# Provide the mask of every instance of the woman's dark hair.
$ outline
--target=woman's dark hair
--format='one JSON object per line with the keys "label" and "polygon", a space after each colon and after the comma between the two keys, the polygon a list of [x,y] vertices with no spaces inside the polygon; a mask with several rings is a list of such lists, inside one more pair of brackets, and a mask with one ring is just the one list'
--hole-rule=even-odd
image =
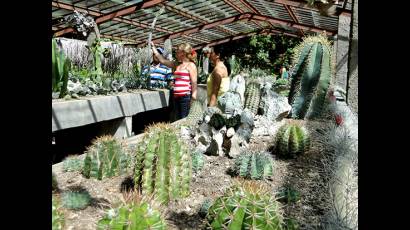
{"label": "woman's dark hair", "polygon": [[224,52],[223,46],[213,46],[215,47],[210,47],[210,52],[212,52],[219,56],[219,58],[220,60],[225,62],[225,66],[227,67],[228,75],[229,76],[231,72],[231,68],[228,62],[228,58],[227,58],[225,53]]}

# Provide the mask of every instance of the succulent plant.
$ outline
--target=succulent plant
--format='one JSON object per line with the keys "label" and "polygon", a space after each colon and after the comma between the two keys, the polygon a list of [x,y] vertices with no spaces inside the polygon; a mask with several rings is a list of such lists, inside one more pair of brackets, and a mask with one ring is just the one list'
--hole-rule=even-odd
{"label": "succulent plant", "polygon": [[147,128],[143,139],[136,152],[134,176],[135,185],[141,187],[143,194],[152,194],[161,204],[168,203],[170,199],[175,199],[189,195],[189,186],[192,175],[192,164],[191,155],[188,146],[179,139],[175,133],[175,129],[171,125],[163,123],[158,123]]}
{"label": "succulent plant", "polygon": [[270,154],[265,152],[243,152],[235,159],[234,172],[239,176],[250,179],[263,179],[271,177],[273,174],[273,169],[274,167],[273,160]]}
{"label": "succulent plant", "polygon": [[290,105],[292,106],[291,115],[292,118],[303,119],[306,117],[309,119],[320,116],[324,107],[328,89],[330,84],[333,66],[331,62],[332,58],[332,47],[330,43],[324,35],[306,37],[295,49],[295,54],[293,60],[295,64],[293,76],[288,100]]}
{"label": "succulent plant", "polygon": [[110,210],[108,214],[98,222],[97,229],[100,230],[123,229],[126,230],[141,230],[150,229],[163,230],[167,229],[165,220],[159,211],[152,207],[150,203],[142,201],[126,204],[114,210]]}
{"label": "succulent plant", "polygon": [[305,128],[301,125],[297,123],[292,123],[290,124],[285,124],[279,128],[278,132],[276,135],[276,145],[275,152],[280,155],[289,157],[293,156],[297,154],[301,154],[309,150],[310,146],[310,139],[309,134]]}
{"label": "succulent plant", "polygon": [[259,106],[259,104],[261,96],[260,84],[256,82],[250,82],[247,86],[245,93],[245,103],[244,108],[247,108],[251,110],[253,114],[257,114]]}
{"label": "succulent plant", "polygon": [[65,158],[63,162],[63,170],[67,172],[81,171],[83,167],[85,161],[76,156],[69,156]]}
{"label": "succulent plant", "polygon": [[203,168],[204,164],[204,156],[202,152],[197,150],[196,151],[192,151],[191,155],[192,161],[192,168],[194,172],[198,172],[199,171]]}
{"label": "succulent plant", "polygon": [[197,100],[193,100],[190,108],[189,113],[186,119],[194,122],[199,120],[202,119],[204,111],[203,106],[201,102],[202,101]]}
{"label": "succulent plant", "polygon": [[262,184],[252,181],[243,181],[227,190],[223,196],[218,198],[209,209],[207,216],[207,225],[209,229],[230,229],[234,230],[239,229],[283,229],[283,221],[282,212],[279,205],[280,205],[271,194],[272,192]]}
{"label": "succulent plant", "polygon": [[62,197],[62,203],[65,208],[70,209],[77,210],[84,209],[90,204],[91,200],[91,196],[86,189],[79,187],[74,187],[67,191],[63,192]]}
{"label": "succulent plant", "polygon": [[58,182],[57,181],[54,173],[52,173],[52,189],[53,191],[58,190]]}
{"label": "succulent plant", "polygon": [[294,189],[290,187],[284,187],[279,191],[278,196],[279,197],[278,200],[282,202],[288,203],[292,203],[297,202],[300,198],[300,193]]}
{"label": "succulent plant", "polygon": [[88,148],[84,161],[83,172],[82,172],[85,177],[88,178],[92,177],[101,180],[104,178],[109,178],[115,176],[120,175],[126,172],[130,164],[130,156],[122,145],[118,140],[111,136],[102,136],[94,141],[92,146]]}
{"label": "succulent plant", "polygon": [[64,224],[64,218],[63,214],[60,209],[60,206],[56,198],[53,195],[52,200],[52,230],[60,230],[63,228]]}
{"label": "succulent plant", "polygon": [[207,215],[208,211],[212,204],[212,200],[208,198],[206,199],[205,199],[203,203],[202,203],[200,208],[198,212],[199,216],[204,218]]}
{"label": "succulent plant", "polygon": [[217,130],[221,129],[224,125],[225,126],[226,121],[224,116],[218,113],[214,113],[210,119],[209,124],[209,125],[213,127]]}
{"label": "succulent plant", "polygon": [[69,59],[65,57],[63,51],[58,49],[56,40],[52,38],[52,88],[53,92],[55,92],[60,91],[59,98],[63,98],[67,93],[67,92],[68,73],[71,65],[71,63]]}

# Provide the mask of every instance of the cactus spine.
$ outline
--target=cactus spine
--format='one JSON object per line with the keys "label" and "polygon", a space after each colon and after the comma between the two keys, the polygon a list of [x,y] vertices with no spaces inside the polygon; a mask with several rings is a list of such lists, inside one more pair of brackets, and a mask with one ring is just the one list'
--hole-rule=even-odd
{"label": "cactus spine", "polygon": [[141,187],[143,194],[153,194],[160,203],[168,203],[170,199],[174,199],[187,196],[189,193],[189,185],[192,175],[192,166],[191,157],[189,149],[183,142],[179,140],[173,128],[169,125],[161,123],[149,127],[147,131],[142,143],[139,147],[136,154],[136,161],[134,178],[135,184]]}
{"label": "cactus spine", "polygon": [[115,176],[120,175],[127,171],[130,161],[130,157],[126,151],[126,150],[118,140],[113,137],[109,136],[102,136],[94,141],[92,146],[87,150],[86,155],[84,160],[83,171],[83,175],[87,178],[93,177],[101,180],[105,178],[109,178]]}
{"label": "cactus spine", "polygon": [[278,132],[276,136],[276,153],[283,156],[292,156],[297,154],[301,154],[309,150],[310,146],[310,139],[309,134],[305,128],[299,124],[295,123],[291,124],[286,124],[279,128]]}
{"label": "cactus spine", "polygon": [[247,86],[245,93],[245,104],[244,108],[247,108],[251,110],[254,115],[256,115],[258,111],[260,99],[261,95],[260,84],[256,82],[250,82]]}
{"label": "cactus spine", "polygon": [[322,112],[325,102],[325,100],[330,83],[333,67],[331,62],[332,58],[332,46],[325,36],[321,35],[304,38],[304,41],[295,48],[295,54],[292,61],[295,63],[294,74],[292,80],[288,101],[292,108],[291,114],[292,118],[304,119],[306,117],[310,119],[318,117]]}
{"label": "cactus spine", "polygon": [[254,181],[245,181],[240,184],[235,185],[226,192],[223,196],[218,198],[210,208],[207,217],[207,224],[209,229],[228,229],[232,230],[241,229],[283,229],[283,219],[279,204],[271,194],[270,190],[262,185]]}
{"label": "cactus spine", "polygon": [[235,161],[234,170],[236,174],[242,177],[250,179],[263,179],[271,177],[273,174],[273,160],[269,153],[263,152],[242,152]]}

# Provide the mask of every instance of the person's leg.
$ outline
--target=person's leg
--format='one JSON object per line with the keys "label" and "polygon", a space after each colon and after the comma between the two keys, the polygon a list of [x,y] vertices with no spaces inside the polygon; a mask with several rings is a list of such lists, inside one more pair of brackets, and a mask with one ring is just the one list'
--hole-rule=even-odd
{"label": "person's leg", "polygon": [[175,121],[181,119],[181,99],[179,96],[178,98],[174,98],[174,109],[175,117]]}
{"label": "person's leg", "polygon": [[180,115],[181,115],[180,119],[187,117],[189,113],[190,107],[190,102],[191,98],[189,94],[188,96],[181,97],[180,104],[180,111],[181,111]]}

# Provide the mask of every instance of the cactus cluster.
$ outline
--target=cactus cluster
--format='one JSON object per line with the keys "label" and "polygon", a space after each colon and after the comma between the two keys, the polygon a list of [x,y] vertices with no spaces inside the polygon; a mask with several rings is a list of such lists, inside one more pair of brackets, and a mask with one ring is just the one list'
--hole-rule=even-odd
{"label": "cactus cluster", "polygon": [[249,179],[265,179],[273,176],[273,172],[274,166],[273,160],[270,154],[266,152],[243,152],[235,159],[234,171],[236,175]]}
{"label": "cactus cluster", "polygon": [[52,230],[60,230],[63,228],[64,222],[64,218],[63,214],[60,209],[59,204],[56,198],[53,195],[52,200]]}
{"label": "cactus cluster", "polygon": [[291,123],[289,124],[285,124],[279,128],[278,132],[276,135],[276,141],[275,152],[280,155],[288,157],[296,156],[294,155],[298,154],[302,154],[310,149],[310,139],[309,134],[306,129],[301,124],[295,123]]}
{"label": "cactus cluster", "polygon": [[261,94],[260,84],[256,82],[250,82],[247,86],[245,93],[245,103],[244,107],[245,109],[247,108],[252,111],[253,114],[256,115],[258,111]]}
{"label": "cactus cluster", "polygon": [[209,124],[209,125],[213,127],[217,130],[221,129],[222,127],[226,125],[226,120],[224,116],[218,113],[214,113],[210,119]]}
{"label": "cactus cluster", "polygon": [[306,37],[295,49],[293,60],[295,65],[288,99],[289,103],[292,107],[291,116],[293,118],[301,119],[308,118],[308,119],[315,118],[320,116],[324,107],[327,93],[330,83],[333,67],[331,62],[332,58],[332,46],[325,36],[322,35]]}
{"label": "cactus cluster", "polygon": [[62,197],[62,203],[65,208],[70,209],[76,210],[85,209],[91,202],[91,196],[87,190],[81,187],[74,187],[67,191],[63,192]]}
{"label": "cactus cluster", "polygon": [[154,209],[149,203],[145,202],[139,202],[137,203],[126,204],[115,210],[114,209],[114,213],[110,213],[98,222],[97,227],[98,230],[125,229],[123,230],[143,230],[147,229],[166,230],[166,223],[158,210]]}
{"label": "cactus cluster", "polygon": [[167,203],[172,199],[189,196],[189,186],[192,175],[192,166],[191,155],[188,146],[179,139],[171,125],[163,123],[158,123],[149,127],[146,131],[142,142],[137,149],[136,154],[134,177],[135,185],[141,187],[143,194],[153,194],[156,199],[161,203]]}
{"label": "cactus cluster", "polygon": [[194,122],[199,120],[202,119],[204,111],[203,106],[201,102],[202,101],[197,100],[193,100],[191,105],[190,108],[189,113],[186,119],[190,121],[194,121]]}
{"label": "cactus cluster", "polygon": [[131,157],[123,146],[118,140],[111,136],[102,136],[94,141],[92,146],[88,148],[84,161],[83,170],[82,172],[85,177],[88,178],[92,177],[101,180],[105,178],[109,178],[120,175],[126,172],[130,164]]}
{"label": "cactus cluster", "polygon": [[223,196],[218,198],[210,208],[207,215],[207,224],[209,229],[229,229],[233,230],[240,229],[283,229],[283,216],[279,204],[271,194],[272,192],[262,184],[255,181],[243,181],[228,189]]}
{"label": "cactus cluster", "polygon": [[192,161],[192,168],[194,172],[198,172],[199,171],[203,168],[204,164],[204,154],[197,150],[196,151],[192,151],[191,155]]}
{"label": "cactus cluster", "polygon": [[65,158],[63,162],[63,169],[65,172],[69,172],[80,171],[82,170],[84,164],[84,160],[81,159],[76,156],[69,156]]}

